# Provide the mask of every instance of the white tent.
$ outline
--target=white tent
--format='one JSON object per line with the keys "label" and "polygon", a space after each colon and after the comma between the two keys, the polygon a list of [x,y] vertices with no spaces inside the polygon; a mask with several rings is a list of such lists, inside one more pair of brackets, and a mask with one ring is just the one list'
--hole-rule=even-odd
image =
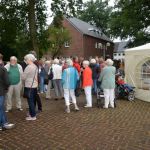
{"label": "white tent", "polygon": [[136,98],[146,101],[150,102],[150,43],[137,47],[129,49],[128,48],[125,52],[125,67],[126,79],[127,83],[133,85],[135,88],[136,86]]}

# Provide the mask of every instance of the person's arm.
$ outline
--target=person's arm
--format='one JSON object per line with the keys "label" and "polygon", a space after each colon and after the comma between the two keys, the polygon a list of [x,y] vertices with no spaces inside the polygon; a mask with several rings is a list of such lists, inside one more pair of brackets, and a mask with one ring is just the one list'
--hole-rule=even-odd
{"label": "person's arm", "polygon": [[22,75],[22,80],[26,80],[28,73],[31,71],[28,65],[25,69],[23,74]]}
{"label": "person's arm", "polygon": [[5,86],[5,87],[7,90],[10,84],[8,74],[6,69],[4,67],[4,74],[3,79]]}
{"label": "person's arm", "polygon": [[98,80],[99,81],[101,82],[104,76],[104,70],[102,70],[102,73],[101,71],[100,76]]}

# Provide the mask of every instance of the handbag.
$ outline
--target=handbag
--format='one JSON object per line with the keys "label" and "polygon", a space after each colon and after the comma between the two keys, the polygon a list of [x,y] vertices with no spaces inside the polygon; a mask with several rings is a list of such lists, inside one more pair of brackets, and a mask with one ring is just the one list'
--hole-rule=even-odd
{"label": "handbag", "polygon": [[48,75],[48,79],[51,80],[52,80],[54,75],[53,74],[52,68],[51,67],[50,72]]}
{"label": "handbag", "polygon": [[24,87],[23,99],[24,98],[28,98],[26,99],[30,98],[31,92],[32,87],[35,79],[37,68],[36,69],[34,75],[34,77],[30,88]]}

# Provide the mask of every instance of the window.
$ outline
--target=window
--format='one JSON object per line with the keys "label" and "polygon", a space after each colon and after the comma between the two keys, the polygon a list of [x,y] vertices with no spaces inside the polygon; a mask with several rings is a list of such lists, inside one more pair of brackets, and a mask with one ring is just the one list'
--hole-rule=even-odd
{"label": "window", "polygon": [[123,56],[125,56],[125,53],[123,53]]}
{"label": "window", "polygon": [[66,42],[65,43],[65,47],[70,47],[70,45],[68,41]]}
{"label": "window", "polygon": [[150,60],[148,61],[146,61],[142,66],[141,70],[142,78],[145,79],[150,79]]}
{"label": "window", "polygon": [[148,90],[150,89],[150,60],[144,60],[146,61],[142,61],[138,66],[137,64],[136,71],[136,77],[135,75],[137,87],[141,89]]}
{"label": "window", "polygon": [[114,55],[115,56],[117,56],[116,52]]}
{"label": "window", "polygon": [[96,50],[98,47],[98,43],[96,41],[95,46]]}
{"label": "window", "polygon": [[118,55],[119,56],[121,56],[120,52]]}

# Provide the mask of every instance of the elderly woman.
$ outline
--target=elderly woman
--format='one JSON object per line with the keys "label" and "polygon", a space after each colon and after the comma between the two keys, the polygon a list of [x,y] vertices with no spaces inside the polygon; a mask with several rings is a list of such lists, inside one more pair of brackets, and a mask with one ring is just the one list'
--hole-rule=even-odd
{"label": "elderly woman", "polygon": [[84,62],[83,60],[83,67],[85,68],[83,72],[83,87],[85,92],[86,98],[87,105],[86,103],[85,108],[92,107],[92,92],[91,94],[93,82],[92,77],[92,71],[89,66],[89,61],[85,60]]}
{"label": "elderly woman", "polygon": [[35,98],[37,94],[38,82],[38,69],[36,65],[35,66],[34,62],[36,59],[33,54],[29,54],[25,56],[26,61],[28,65],[25,69],[23,75],[23,79],[25,82],[25,87],[24,92],[27,94],[28,93],[27,99],[29,107],[29,116],[25,118],[27,119],[25,120],[36,120],[35,102]]}
{"label": "elderly woman", "polygon": [[76,103],[75,90],[77,83],[78,79],[79,81],[79,76],[77,70],[73,67],[73,63],[71,59],[68,59],[66,62],[67,66],[68,66],[63,72],[62,76],[62,80],[64,92],[65,103],[67,108],[66,107],[66,112],[69,113],[70,113],[70,98],[72,99],[72,103],[73,103],[75,107],[76,108],[74,109],[78,111],[79,109]]}
{"label": "elderly woman", "polygon": [[100,75],[99,81],[101,82],[101,87],[104,91],[105,102],[104,107],[104,108],[108,108],[108,107],[110,103],[110,107],[113,108],[114,108],[114,96],[115,82],[115,78],[116,68],[111,65],[113,65],[113,61],[111,59],[107,59],[106,61],[106,65],[103,69]]}

